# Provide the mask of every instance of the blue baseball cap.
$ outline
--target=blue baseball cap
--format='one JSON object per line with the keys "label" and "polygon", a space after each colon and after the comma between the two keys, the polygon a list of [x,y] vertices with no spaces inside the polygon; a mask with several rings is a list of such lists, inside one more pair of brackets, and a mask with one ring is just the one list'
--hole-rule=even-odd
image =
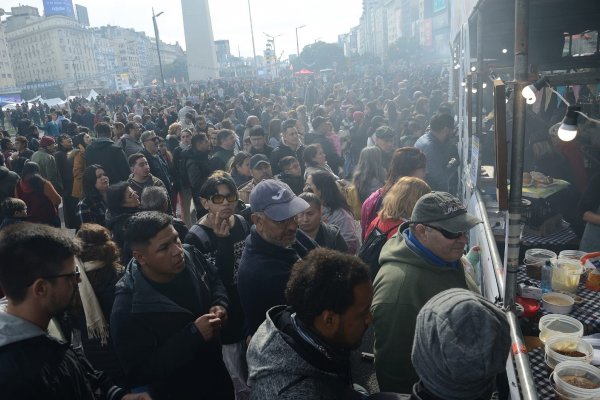
{"label": "blue baseball cap", "polygon": [[262,212],[275,221],[282,221],[293,217],[311,207],[306,201],[296,196],[287,184],[278,180],[272,179],[267,179],[262,181],[253,188],[250,194],[250,205],[253,212]]}

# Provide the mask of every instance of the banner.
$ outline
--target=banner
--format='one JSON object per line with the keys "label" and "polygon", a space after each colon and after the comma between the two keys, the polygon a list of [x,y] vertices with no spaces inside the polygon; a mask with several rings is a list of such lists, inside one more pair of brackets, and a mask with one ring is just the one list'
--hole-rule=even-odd
{"label": "banner", "polygon": [[74,17],[73,5],[71,0],[44,0],[43,3],[45,16],[60,15],[68,17]]}

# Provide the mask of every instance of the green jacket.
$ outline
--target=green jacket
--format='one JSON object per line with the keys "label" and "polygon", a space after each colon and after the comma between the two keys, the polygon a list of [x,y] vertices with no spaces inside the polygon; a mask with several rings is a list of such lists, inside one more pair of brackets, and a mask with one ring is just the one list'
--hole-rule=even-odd
{"label": "green jacket", "polygon": [[413,384],[419,380],[411,362],[411,354],[417,314],[426,302],[438,293],[451,288],[475,289],[476,285],[463,269],[447,268],[429,264],[407,246],[403,235],[400,233],[393,236],[383,247],[379,259],[381,267],[374,281],[374,296],[372,304],[372,311],[374,318],[375,344],[375,364],[377,377],[381,391],[403,393],[411,393]]}

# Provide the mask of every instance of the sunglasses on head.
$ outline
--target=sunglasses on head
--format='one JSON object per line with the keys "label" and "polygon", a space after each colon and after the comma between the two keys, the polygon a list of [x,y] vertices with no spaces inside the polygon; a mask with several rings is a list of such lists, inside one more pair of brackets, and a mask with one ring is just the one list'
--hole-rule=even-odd
{"label": "sunglasses on head", "polygon": [[447,239],[451,240],[455,240],[463,236],[463,235],[467,236],[468,232],[451,232],[441,228],[429,225],[424,225],[439,232]]}
{"label": "sunglasses on head", "polygon": [[222,204],[226,199],[228,203],[232,203],[238,200],[238,195],[235,193],[231,193],[226,195],[217,194],[213,195],[208,199],[215,204]]}

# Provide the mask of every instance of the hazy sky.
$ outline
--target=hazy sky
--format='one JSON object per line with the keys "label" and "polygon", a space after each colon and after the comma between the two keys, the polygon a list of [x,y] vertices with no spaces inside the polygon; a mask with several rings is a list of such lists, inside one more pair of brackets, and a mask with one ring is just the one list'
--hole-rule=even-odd
{"label": "hazy sky", "polygon": [[[300,48],[317,40],[332,42],[337,41],[337,34],[348,32],[351,27],[358,25],[362,9],[362,0],[251,0],[255,42],[257,55],[262,54],[266,43],[265,33],[275,36],[282,35],[276,39],[276,49],[279,56],[283,50],[283,59],[296,52],[296,43],[295,28],[302,25],[307,26],[298,30]],[[181,3],[176,0],[73,0],[73,4],[80,4],[87,7],[91,26],[114,25],[131,28],[144,32],[150,36],[154,36],[152,21],[152,6],[156,13],[165,12],[157,19],[161,41],[174,44],[177,40],[185,49],[185,42],[182,18]],[[229,39],[232,54],[238,55],[238,47],[242,56],[252,56],[252,45],[247,0],[209,0],[214,40]],[[1,7],[8,11],[13,6],[21,4],[37,7],[43,14],[43,0],[2,0]]]}

